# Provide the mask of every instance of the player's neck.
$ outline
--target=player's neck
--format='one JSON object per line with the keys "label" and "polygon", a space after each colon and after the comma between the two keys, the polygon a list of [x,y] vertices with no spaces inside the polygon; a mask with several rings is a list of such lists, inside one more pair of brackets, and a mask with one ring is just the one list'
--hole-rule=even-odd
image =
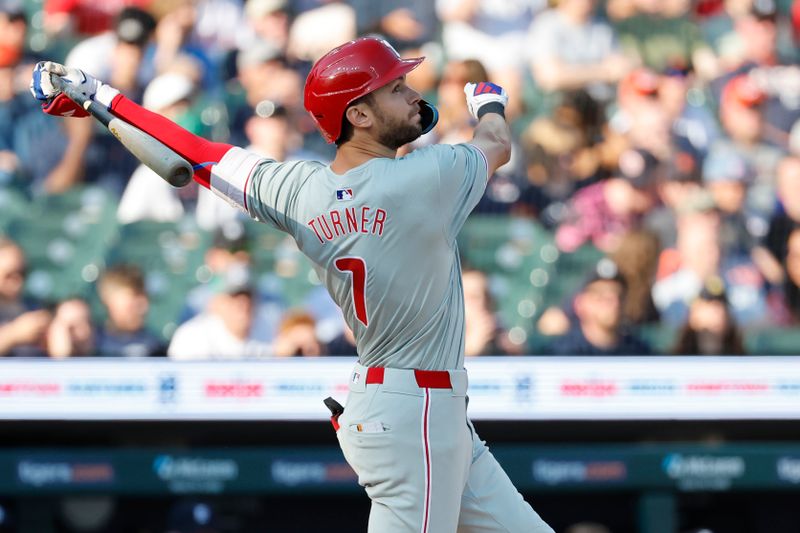
{"label": "player's neck", "polygon": [[345,143],[337,149],[335,158],[330,167],[333,172],[338,174],[342,174],[365,163],[370,160],[376,158],[389,158],[393,159],[397,156],[397,151],[370,140],[354,139]]}

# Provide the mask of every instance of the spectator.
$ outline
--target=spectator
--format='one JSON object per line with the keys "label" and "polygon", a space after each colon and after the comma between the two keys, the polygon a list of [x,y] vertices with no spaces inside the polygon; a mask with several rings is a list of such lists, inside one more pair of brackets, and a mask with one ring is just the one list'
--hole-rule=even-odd
{"label": "spectator", "polygon": [[783,264],[785,271],[785,280],[782,285],[782,305],[775,310],[774,315],[776,323],[790,324],[793,325],[800,324],[800,223],[788,232],[785,246],[786,250],[785,257]]}
{"label": "spectator", "polygon": [[763,113],[763,105],[767,96],[752,78],[746,75],[733,78],[723,89],[720,105],[720,118],[726,137],[721,138],[712,145],[708,158],[716,157],[722,151],[721,158],[732,152],[743,158],[754,174],[748,187],[745,201],[748,213],[747,228],[757,241],[764,237],[768,230],[769,220],[775,207],[775,175],[778,164],[784,155],[782,151],[766,140],[765,133],[766,124]]}
{"label": "spectator", "polygon": [[290,28],[290,19],[289,8],[287,0],[246,0],[244,9],[247,26],[246,37],[242,40],[241,47],[242,51],[259,43],[266,43],[283,52],[287,50]]}
{"label": "spectator", "polygon": [[628,150],[619,157],[619,173],[611,178],[588,186],[580,190],[573,196],[564,219],[560,224],[556,232],[556,243],[562,251],[573,252],[589,240],[598,248],[606,252],[611,252],[618,246],[620,237],[627,231],[637,226],[642,216],[653,206],[655,199],[654,188],[661,166],[652,154],[639,150]]}
{"label": "spectator", "polygon": [[653,233],[643,230],[635,230],[625,234],[622,238],[618,247],[610,256],[618,267],[621,275],[625,281],[626,289],[622,307],[623,322],[627,325],[636,325],[658,321],[659,315],[652,298],[651,292],[658,264],[658,255],[660,251],[660,244],[657,236]]}
{"label": "spectator", "polygon": [[656,187],[659,203],[646,213],[643,224],[646,229],[656,234],[662,247],[667,248],[674,248],[676,240],[676,223],[677,213],[702,192],[700,164],[690,152],[679,152],[672,158],[664,172],[660,174]]}
{"label": "spectator", "polygon": [[326,344],[326,354],[332,356],[358,356],[354,334],[352,330],[345,324],[341,333]]}
{"label": "spectator", "polygon": [[38,122],[35,113],[39,111],[27,104],[28,96],[24,92],[24,83],[20,83],[20,79],[30,71],[30,58],[26,57],[25,47],[28,25],[22,5],[3,1],[0,5],[0,187],[14,186],[21,188],[31,173],[32,162],[23,151],[25,147],[21,131],[27,131],[22,123]]}
{"label": "spectator", "polygon": [[732,312],[737,322],[745,327],[763,324],[766,317],[766,293],[762,278],[749,257],[729,252],[723,249],[721,238],[721,218],[710,194],[704,191],[688,200],[678,215],[676,247],[662,251],[659,261],[659,271],[653,289],[653,299],[660,312],[663,322],[676,326],[684,323],[688,313],[688,304],[699,294],[705,280],[715,276],[724,280]]}
{"label": "spectator", "polygon": [[565,92],[550,116],[541,116],[532,121],[521,135],[522,150],[525,155],[525,171],[530,188],[525,197],[526,205],[545,225],[550,226],[558,219],[558,211],[563,208],[563,203],[580,187],[606,176],[602,145],[598,141],[601,134],[601,108],[584,91]]}
{"label": "spectator", "polygon": [[[662,72],[667,68],[673,66],[692,66],[702,79],[709,79],[715,76],[718,69],[716,59],[711,49],[704,40],[698,27],[689,17],[690,0],[680,0],[666,2],[659,0],[608,0],[607,11],[625,51],[638,57],[642,64],[658,72]],[[625,9],[629,4],[633,9]]]}
{"label": "spectator", "polygon": [[358,35],[373,34],[381,34],[396,48],[403,48],[419,46],[433,39],[438,28],[436,13],[436,2],[428,0],[393,0],[377,2],[373,0],[348,0],[356,15],[357,31]]}
{"label": "spectator", "polygon": [[720,134],[716,119],[709,107],[708,99],[704,95],[702,87],[698,82],[697,77],[691,69],[672,67],[661,73],[659,82],[658,99],[666,111],[668,118],[671,123],[671,141],[675,146],[677,152],[686,152],[690,154],[697,160],[702,161],[707,154],[710,147]]}
{"label": "spectator", "polygon": [[[205,311],[225,281],[227,273],[231,271],[248,271],[251,266],[250,243],[242,222],[232,221],[224,224],[214,231],[212,243],[205,255],[205,261],[199,272],[199,278],[206,281],[190,290],[187,296],[185,305],[179,321],[183,322]],[[261,286],[254,286],[254,317],[250,336],[259,341],[268,342],[272,340],[285,309],[282,296]]]}
{"label": "spectator", "polygon": [[724,283],[720,278],[714,277],[706,281],[701,291],[690,305],[687,321],[680,330],[677,343],[673,351],[677,355],[741,355],[745,353],[741,334],[730,312],[725,292]]}
{"label": "spectator", "polygon": [[127,7],[116,15],[113,28],[81,41],[71,50],[66,59],[67,65],[82,69],[102,79],[107,79],[129,96],[138,99],[146,83],[144,66],[145,62],[145,50],[156,28],[156,21],[150,13],[138,7]]}
{"label": "spectator", "polygon": [[45,310],[36,310],[35,306],[23,298],[23,291],[26,275],[26,266],[24,253],[18,245],[9,239],[0,236],[0,356],[44,356],[44,342],[46,330],[51,320],[51,314]]}
{"label": "spectator", "polygon": [[528,47],[532,74],[538,86],[547,91],[566,91],[585,88],[596,101],[607,102],[613,95],[613,87],[635,64],[621,53],[612,28],[595,15],[597,0],[558,0],[552,8],[536,16],[528,34]]}
{"label": "spectator", "polygon": [[254,109],[260,102],[267,100],[298,110],[301,103],[302,85],[302,80],[298,72],[289,65],[287,58],[282,50],[267,42],[256,43],[253,48],[239,52],[236,63],[237,67],[238,79],[243,89],[247,105]]}
{"label": "spectator", "polygon": [[746,202],[747,189],[753,178],[753,172],[748,162],[736,152],[718,148],[703,163],[703,181],[721,215],[721,243],[726,254],[749,255],[756,242],[756,236],[752,232],[752,228],[763,234],[764,221],[757,215],[753,215]]}
{"label": "spectator", "polygon": [[737,0],[712,0],[705,5],[711,8],[699,11],[698,23],[703,34],[704,39],[711,47],[720,62],[723,69],[727,67],[722,61],[722,51],[728,38],[734,27],[734,21],[748,12],[753,4],[752,0],[741,1]]}
{"label": "spectator", "polygon": [[[319,4],[299,13],[290,26],[287,53],[291,61],[301,61],[314,63],[328,51],[342,43],[356,38],[356,15],[352,7],[343,1],[331,0],[309,0]],[[293,8],[298,9],[297,2]]]}
{"label": "spectator", "polygon": [[626,287],[625,281],[614,262],[606,258],[597,263],[575,297],[573,303],[574,314],[577,321],[564,336],[554,340],[548,353],[555,355],[648,355],[651,351],[648,345],[622,328],[623,315],[622,304]]}
{"label": "spectator", "polygon": [[[212,42],[200,40],[195,30],[200,14],[200,2],[193,0],[177,0],[172,2],[155,2],[150,6],[158,21],[154,33],[155,47],[148,47],[146,61],[149,78],[172,71],[177,63],[187,62],[193,65],[199,77],[196,81],[206,90],[213,90],[219,87],[221,81],[220,64],[226,56]],[[219,24],[225,22],[220,19]]]}
{"label": "spectator", "polygon": [[202,270],[202,277],[209,280],[189,291],[186,300],[186,307],[182,315],[184,321],[205,310],[216,292],[216,284],[223,280],[226,272],[233,268],[244,268],[249,266],[251,259],[249,249],[249,242],[242,223],[238,221],[233,221],[223,225],[214,231],[210,247],[206,250]]}
{"label": "spectator", "polygon": [[501,325],[495,309],[495,304],[490,289],[488,276],[482,271],[466,269],[462,273],[462,282],[464,295],[465,317],[465,356],[507,355],[519,355],[522,351],[520,346],[511,342],[507,332]]}
{"label": "spectator", "polygon": [[[771,142],[783,146],[785,134],[800,116],[800,104],[797,100],[796,80],[800,73],[800,69],[797,65],[797,49],[787,34],[781,35],[780,17],[775,0],[752,0],[745,11],[733,19],[734,29],[720,40],[720,62],[725,70],[723,74],[712,82],[711,89],[717,96],[731,79],[746,74],[752,77],[767,96],[763,104],[765,121],[768,127],[764,133]],[[783,25],[783,29],[788,29],[788,25]]]}
{"label": "spectator", "polygon": [[[99,183],[117,195],[121,194],[128,177],[135,167],[136,161],[111,134],[104,130],[96,129],[93,121],[89,120],[62,121],[66,139],[53,144],[63,150],[54,149],[59,155],[60,159],[42,181],[33,185],[35,191],[50,194],[63,193],[82,181]],[[117,17],[114,30],[88,38],[74,47],[66,58],[67,65],[76,67],[113,82],[123,92],[136,100],[140,97],[143,84],[140,77],[144,56],[144,49],[155,27],[155,21],[150,14],[138,8],[130,7],[121,11]]]}
{"label": "spectator", "polygon": [[761,271],[769,282],[776,286],[781,286],[784,281],[784,272],[783,267],[787,254],[787,247],[790,233],[800,225],[800,157],[793,155],[782,159],[777,168],[777,189],[778,205],[769,223],[769,229],[761,244],[758,264]]}
{"label": "spectator", "polygon": [[230,117],[231,142],[247,143],[245,125],[247,121],[262,102],[267,101],[277,106],[284,106],[291,117],[300,116],[302,88],[302,80],[298,72],[290,67],[283,51],[274,45],[266,42],[253,44],[253,47],[239,52],[236,59],[237,77],[238,86],[234,86],[231,96],[228,101],[228,113]]}
{"label": "spectator", "polygon": [[59,302],[54,312],[53,319],[47,330],[46,337],[47,353],[50,358],[59,359],[82,356],[96,356],[96,329],[92,321],[90,307],[85,300],[75,297]]}
{"label": "spectator", "polygon": [[446,63],[441,45],[433,40],[418,47],[405,48],[399,51],[402,58],[426,57],[426,61],[416,69],[407,74],[406,78],[408,83],[413,85],[423,98],[434,100],[437,88],[443,68]]}
{"label": "spectator", "polygon": [[223,278],[205,311],[179,326],[175,332],[168,348],[168,356],[175,360],[224,360],[258,358],[272,356],[274,353],[271,345],[254,338],[251,333],[254,317],[254,288],[247,268],[241,265],[226,271]]}
{"label": "spectator", "polygon": [[455,60],[475,59],[485,66],[494,82],[506,89],[510,97],[506,112],[507,117],[518,117],[522,111],[522,73],[526,70],[525,59],[526,36],[533,19],[546,5],[546,0],[436,0],[436,9],[442,24],[442,40],[446,57]]}
{"label": "spectator", "polygon": [[701,189],[685,201],[678,209],[676,226],[677,232],[675,248],[666,248],[660,253],[657,279],[653,287],[653,299],[664,322],[677,326],[686,320],[687,304],[697,296],[702,288],[703,281],[719,274],[722,253],[719,237],[720,218],[710,193]]}
{"label": "spectator", "polygon": [[119,265],[108,270],[101,276],[98,285],[100,298],[107,311],[108,319],[104,327],[100,329],[97,343],[99,355],[117,357],[138,357],[161,356],[166,354],[166,347],[158,337],[147,329],[145,323],[149,307],[149,299],[145,289],[144,279],[139,268],[131,265]]}
{"label": "spectator", "polygon": [[301,135],[294,126],[286,106],[265,100],[258,103],[252,111],[251,116],[245,120],[244,130],[249,143],[246,149],[263,156],[280,161],[288,161],[304,159],[325,159],[319,154],[315,154],[303,148]]}
{"label": "spectator", "polygon": [[146,0],[106,0],[102,2],[98,2],[91,0],[45,0],[42,13],[44,28],[48,35],[64,38],[68,38],[74,35],[87,37],[100,34],[110,29],[121,10],[128,6],[136,6],[143,7],[150,2]]}
{"label": "spectator", "polygon": [[622,79],[618,87],[617,100],[618,107],[609,120],[609,141],[613,141],[615,136],[621,136],[624,140],[621,146],[644,150],[652,154],[661,161],[668,162],[675,152],[672,142],[672,117],[660,97],[661,92],[662,77],[652,70],[644,68],[639,68],[632,71]]}
{"label": "spectator", "polygon": [[471,132],[473,127],[471,118],[463,96],[463,88],[466,83],[477,83],[488,80],[488,75],[482,63],[474,59],[465,60],[450,60],[445,64],[437,93],[436,100],[440,109],[439,121],[435,130],[442,142],[454,143],[465,142],[471,138]]}
{"label": "spectator", "polygon": [[324,349],[316,335],[316,322],[312,315],[304,311],[289,311],[281,321],[273,345],[274,355],[280,357],[294,357],[298,356],[311,357],[316,357],[324,354]]}
{"label": "spectator", "polygon": [[242,29],[246,24],[246,16],[243,3],[251,3],[238,0],[200,0],[195,2],[196,17],[193,29],[193,40],[198,47],[206,51],[211,62],[219,68],[219,74],[224,78],[228,73],[226,69],[227,63],[237,48],[243,45],[246,40],[242,34]]}
{"label": "spectator", "polygon": [[64,135],[60,128],[54,128],[52,121],[42,121],[42,114],[36,105],[30,105],[25,78],[29,77],[35,59],[26,52],[25,45],[28,35],[28,24],[22,4],[14,1],[0,2],[0,187],[15,187],[26,193],[38,192],[47,183],[66,166],[79,166],[87,140],[83,138],[71,138],[69,152],[62,153],[59,149],[65,145]]}
{"label": "spectator", "polygon": [[23,58],[25,50],[25,41],[27,30],[27,20],[22,4],[11,1],[5,1],[0,4],[0,68],[6,68],[18,64]]}

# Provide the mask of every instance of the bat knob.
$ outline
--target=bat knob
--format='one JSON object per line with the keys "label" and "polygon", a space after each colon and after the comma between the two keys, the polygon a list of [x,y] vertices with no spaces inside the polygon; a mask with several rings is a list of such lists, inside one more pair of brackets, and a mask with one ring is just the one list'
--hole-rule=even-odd
{"label": "bat knob", "polygon": [[184,160],[172,170],[168,177],[168,181],[172,186],[180,188],[185,186],[192,181],[193,170],[189,163]]}

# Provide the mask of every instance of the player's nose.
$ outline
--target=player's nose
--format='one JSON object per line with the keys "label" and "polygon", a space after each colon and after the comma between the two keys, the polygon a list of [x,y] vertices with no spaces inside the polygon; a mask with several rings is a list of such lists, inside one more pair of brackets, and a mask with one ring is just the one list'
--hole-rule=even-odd
{"label": "player's nose", "polygon": [[415,90],[407,86],[407,100],[410,105],[414,105],[418,104],[421,99],[421,94]]}

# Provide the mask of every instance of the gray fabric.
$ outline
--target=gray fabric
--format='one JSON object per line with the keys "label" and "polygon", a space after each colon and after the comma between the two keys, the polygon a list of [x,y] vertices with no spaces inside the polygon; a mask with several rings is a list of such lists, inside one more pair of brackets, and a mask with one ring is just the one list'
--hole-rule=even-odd
{"label": "gray fabric", "polygon": [[[266,160],[257,167],[247,187],[247,205],[251,216],[292,234],[301,249],[313,262],[320,278],[337,304],[342,308],[347,323],[354,331],[361,364],[372,366],[444,370],[463,367],[464,335],[464,312],[460,265],[456,237],[466,218],[483,194],[487,178],[487,167],[483,154],[471,144],[430,146],[398,159],[374,159],[342,175],[337,175],[321,163],[311,162],[280,163]],[[365,264],[366,325],[358,316],[354,296],[353,273],[337,264],[343,257]]]}

